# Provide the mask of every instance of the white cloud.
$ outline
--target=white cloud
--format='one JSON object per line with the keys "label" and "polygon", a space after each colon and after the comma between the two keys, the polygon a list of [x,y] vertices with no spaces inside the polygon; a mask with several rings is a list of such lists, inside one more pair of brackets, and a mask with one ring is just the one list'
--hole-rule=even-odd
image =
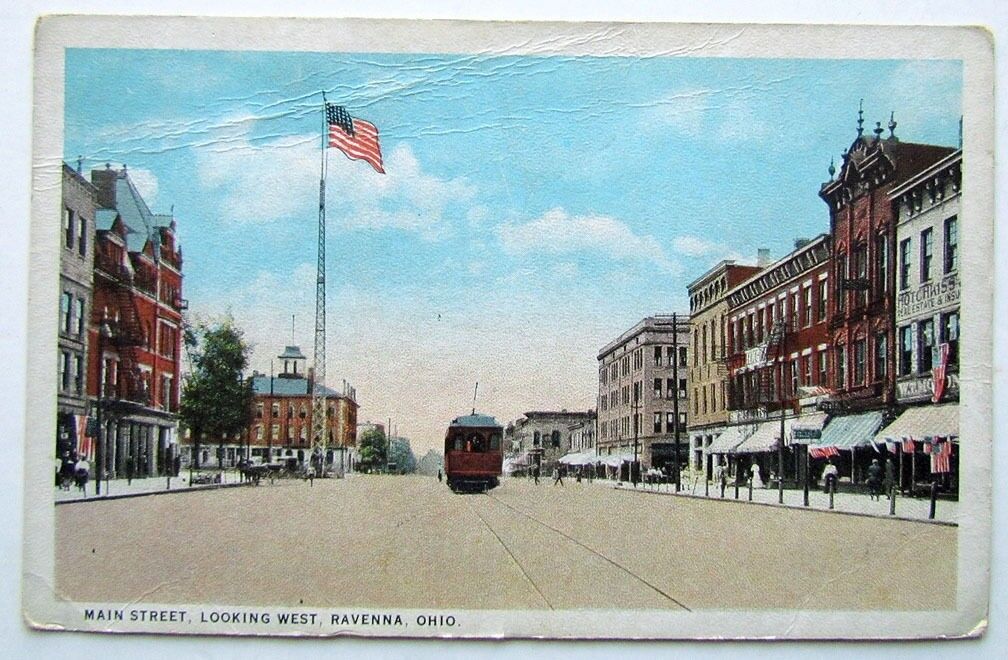
{"label": "white cloud", "polygon": [[[475,188],[463,179],[442,179],[426,172],[409,145],[399,145],[384,154],[385,175],[378,174],[362,161],[351,161],[335,149],[328,154],[327,209],[343,209],[330,215],[345,228],[392,228],[416,232],[426,238],[435,238],[449,232],[449,210],[452,205],[469,201],[475,194]],[[198,151],[197,168],[203,185],[223,193],[220,212],[225,219],[240,222],[268,222],[308,215],[316,208],[320,160],[318,140],[311,136],[291,136],[253,143],[246,138],[232,139],[226,145]],[[251,119],[239,118],[229,124],[232,128]]]}
{"label": "white cloud", "polygon": [[692,235],[684,235],[675,238],[672,242],[673,248],[678,252],[691,257],[703,256],[712,253],[721,248],[720,245],[699,237]]}
{"label": "white cloud", "polygon": [[504,251],[513,255],[536,253],[560,254],[582,252],[594,252],[616,259],[649,261],[667,270],[677,271],[679,266],[669,260],[658,241],[653,236],[636,234],[626,223],[611,217],[602,215],[590,215],[574,216],[568,214],[564,209],[557,207],[524,224],[505,224],[498,227],[497,232]]}
{"label": "white cloud", "polygon": [[761,114],[755,103],[760,98],[757,93],[772,85],[773,81],[756,82],[757,87],[712,89],[708,88],[694,88],[676,91],[654,101],[647,116],[653,126],[661,130],[669,128],[691,139],[710,139],[718,142],[759,141],[771,136],[771,126]]}

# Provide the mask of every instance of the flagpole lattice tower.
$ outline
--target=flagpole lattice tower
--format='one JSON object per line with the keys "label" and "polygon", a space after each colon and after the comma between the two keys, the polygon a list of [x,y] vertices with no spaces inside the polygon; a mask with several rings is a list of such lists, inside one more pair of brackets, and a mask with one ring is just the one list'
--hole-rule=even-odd
{"label": "flagpole lattice tower", "polygon": [[328,133],[325,117],[326,98],[323,91],[323,119],[321,169],[319,189],[317,268],[314,346],[314,375],[312,397],[312,455],[318,457],[319,467],[324,471],[328,447],[328,440],[326,430],[326,404],[324,392],[326,376],[326,260],[325,256],[326,240],[325,188],[327,171]]}

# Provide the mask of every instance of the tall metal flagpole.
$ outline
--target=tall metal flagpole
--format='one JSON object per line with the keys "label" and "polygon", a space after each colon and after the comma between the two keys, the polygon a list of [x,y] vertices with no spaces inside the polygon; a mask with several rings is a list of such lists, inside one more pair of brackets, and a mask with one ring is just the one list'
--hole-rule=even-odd
{"label": "tall metal flagpole", "polygon": [[318,254],[314,345],[314,383],[312,395],[312,455],[317,458],[320,471],[324,473],[327,448],[326,417],[324,389],[326,377],[326,318],[325,301],[326,297],[325,262],[325,188],[327,172],[328,124],[326,113],[326,98],[323,90],[323,120],[321,170],[319,189],[318,232]]}

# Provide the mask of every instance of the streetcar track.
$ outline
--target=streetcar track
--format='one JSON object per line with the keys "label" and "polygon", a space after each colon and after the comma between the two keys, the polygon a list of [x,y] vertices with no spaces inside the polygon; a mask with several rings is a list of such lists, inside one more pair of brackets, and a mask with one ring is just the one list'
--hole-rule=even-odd
{"label": "streetcar track", "polygon": [[512,511],[554,532],[617,568],[675,604],[686,611],[692,611],[691,609],[675,598],[647,580],[614,560],[566,533],[540,520],[534,516],[511,505],[487,491],[487,496]]}
{"label": "streetcar track", "polygon": [[532,586],[549,608],[551,610],[555,609],[549,600],[541,590],[509,547],[492,527],[476,509],[471,502],[467,500],[466,503],[469,508],[497,540],[505,550],[522,573],[526,579]]}

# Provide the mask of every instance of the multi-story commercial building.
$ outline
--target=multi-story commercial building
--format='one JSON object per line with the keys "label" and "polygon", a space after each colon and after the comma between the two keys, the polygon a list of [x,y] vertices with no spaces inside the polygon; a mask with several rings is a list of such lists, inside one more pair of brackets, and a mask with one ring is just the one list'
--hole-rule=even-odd
{"label": "multi-story commercial building", "polygon": [[[828,304],[830,349],[829,380],[833,393],[821,406],[833,416],[819,441],[824,445],[850,451],[851,478],[856,481],[870,454],[862,451],[862,460],[857,459],[857,448],[871,445],[875,432],[894,415],[896,402],[896,343],[894,319],[897,296],[897,264],[909,263],[906,257],[897,255],[897,238],[897,211],[890,194],[955,151],[950,147],[902,142],[895,135],[896,122],[890,118],[888,136],[883,138],[884,129],[877,122],[873,137],[864,135],[860,111],[857,136],[845,153],[837,177],[823,184],[819,193],[830,209],[831,291]],[[933,251],[933,244],[917,248]],[[938,264],[932,265],[937,276]]]}
{"label": "multi-story commercial building", "polygon": [[92,170],[90,179],[96,190],[93,302],[88,333],[88,350],[93,357],[88,364],[88,392],[102,408],[102,421],[99,433],[105,474],[143,476],[159,475],[171,470],[177,451],[177,415],[179,400],[182,332],[182,253],[176,242],[176,222],[171,214],[153,214],[132,182],[125,166],[119,171],[107,165],[104,170]]}
{"label": "multi-story commercial building", "polygon": [[[297,465],[303,464],[311,458],[312,444],[312,395],[314,384],[312,370],[305,368],[306,359],[298,346],[287,346],[278,357],[284,370],[276,376],[254,373],[252,379],[254,395],[252,420],[247,442],[252,459],[267,462],[278,460]],[[327,446],[326,464],[341,465],[344,470],[352,470],[356,461],[357,419],[358,406],[354,388],[344,382],[342,393],[323,386],[325,398]],[[225,461],[232,461],[244,455],[239,444],[225,457]]]}
{"label": "multi-story commercial building", "polygon": [[571,425],[568,430],[569,440],[568,444],[571,452],[582,453],[595,453],[595,438],[597,419],[589,419]]}
{"label": "multi-story commercial building", "polygon": [[[789,451],[795,424],[820,432],[826,420],[825,415],[815,409],[816,398],[827,384],[829,351],[827,326],[830,289],[829,237],[821,235],[812,240],[797,240],[794,250],[726,293],[726,330],[729,427],[708,449],[708,454],[745,456],[747,463],[758,462],[764,476],[780,471],[777,451],[782,442],[787,450],[784,478],[799,476],[804,467],[804,452]],[[785,427],[781,438],[781,417]]]}
{"label": "multi-story commercial building", "polygon": [[[958,150],[894,188],[889,193],[897,218],[896,241],[897,266],[895,271],[896,397],[901,415],[880,433],[904,454],[905,440],[919,441],[938,438],[951,443],[949,472],[943,474],[947,486],[956,487],[958,471],[958,442],[960,275],[960,227],[962,172],[962,151]],[[902,484],[928,479],[930,466],[928,460],[903,460]]]}
{"label": "multi-story commercial building", "polygon": [[[691,404],[688,417],[688,427],[691,449],[691,464],[694,469],[701,469],[706,448],[724,431],[728,422],[725,320],[728,309],[726,295],[728,291],[758,272],[766,265],[763,261],[767,253],[761,250],[757,266],[736,264],[729,260],[722,261],[687,286],[690,303],[690,315],[692,330],[689,366],[687,370],[687,390]],[[706,467],[709,479],[712,475],[712,460],[708,460]]]}
{"label": "multi-story commercial building", "polygon": [[619,455],[629,462],[634,459],[635,453],[643,468],[664,468],[671,473],[677,464],[681,467],[686,460],[688,447],[687,426],[689,403],[687,393],[688,346],[690,339],[690,316],[674,314],[647,317],[602,348],[598,354],[599,376],[597,448],[600,456]]}
{"label": "multi-story commercial building", "polygon": [[92,300],[94,225],[97,191],[92,184],[77,171],[62,163],[62,230],[60,235],[59,318],[58,337],[57,423],[56,456],[70,457],[79,453],[93,459],[92,447],[86,439],[88,415],[93,414],[93,402],[88,400],[86,385],[89,353],[87,343]]}
{"label": "multi-story commercial building", "polygon": [[525,412],[523,417],[508,425],[506,432],[506,442],[509,446],[511,454],[521,457],[523,464],[530,466],[538,464],[542,470],[552,469],[559,459],[571,450],[571,428],[595,424],[596,414],[594,410],[582,411],[562,411],[533,411]]}

